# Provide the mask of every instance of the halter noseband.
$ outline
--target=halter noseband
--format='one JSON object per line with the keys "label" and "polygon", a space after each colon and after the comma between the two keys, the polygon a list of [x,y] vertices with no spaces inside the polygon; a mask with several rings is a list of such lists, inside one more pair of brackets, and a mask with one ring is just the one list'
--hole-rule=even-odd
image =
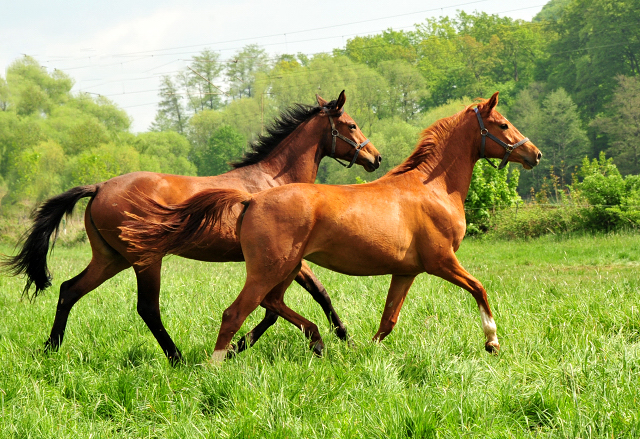
{"label": "halter noseband", "polygon": [[[359,144],[352,140],[342,135],[336,128],[332,116],[328,113],[333,110],[323,106],[323,110],[327,115],[329,119],[332,131],[331,130],[332,140],[332,148],[330,157],[337,161],[338,163],[347,168],[352,167],[356,160],[361,150],[364,146],[370,142],[369,138],[363,142]],[[339,138],[351,145],[355,148],[355,152],[353,157],[351,161],[348,165],[335,157],[336,138]],[[339,118],[344,112],[342,109],[338,115]]]}
{"label": "halter noseband", "polygon": [[[490,133],[488,131],[485,127],[479,111],[477,107],[474,110],[478,120],[481,129],[480,132],[482,137],[480,158],[484,158],[495,168],[499,169],[503,169],[507,164],[508,158],[513,150],[518,147],[530,140],[526,137],[515,144],[508,144],[499,139]],[[485,147],[486,137],[488,137],[500,145],[504,147],[506,151],[505,155],[502,160],[502,161],[498,167],[485,156]]]}

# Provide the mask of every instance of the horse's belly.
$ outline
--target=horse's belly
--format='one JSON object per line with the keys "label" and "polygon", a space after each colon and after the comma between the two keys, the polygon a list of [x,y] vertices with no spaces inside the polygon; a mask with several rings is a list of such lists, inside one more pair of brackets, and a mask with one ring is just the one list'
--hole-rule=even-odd
{"label": "horse's belly", "polygon": [[372,251],[366,251],[351,247],[345,246],[336,251],[316,251],[305,256],[305,259],[331,270],[345,274],[359,276],[394,274],[401,275],[417,274],[425,270],[421,268],[417,254],[414,251],[401,253],[397,252],[384,251],[380,249],[375,249]]}

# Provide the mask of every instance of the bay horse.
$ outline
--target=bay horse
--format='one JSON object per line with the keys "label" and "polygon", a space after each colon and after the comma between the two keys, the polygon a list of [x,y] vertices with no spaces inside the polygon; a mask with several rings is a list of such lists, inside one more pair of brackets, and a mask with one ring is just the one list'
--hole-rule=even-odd
{"label": "bay horse", "polygon": [[[207,190],[178,206],[166,206],[161,223],[132,223],[122,235],[144,258],[155,259],[155,245],[163,242],[167,233],[160,225],[172,224],[172,242],[180,249],[178,243],[199,238],[203,225],[215,224],[229,210],[242,203],[245,208],[238,220],[237,229],[246,263],[246,282],[238,298],[224,311],[212,361],[224,359],[233,337],[249,314],[259,305],[271,310],[303,329],[316,351],[322,351],[323,343],[316,325],[290,309],[284,302],[284,293],[301,268],[303,258],[334,271],[354,276],[392,275],[380,326],[373,340],[382,341],[393,329],[406,296],[416,276],[423,272],[438,276],[470,292],[478,305],[486,341],[485,348],[491,353],[499,350],[496,326],[483,285],[464,269],[455,256],[466,231],[464,202],[468,192],[475,163],[481,158],[502,158],[502,168],[509,161],[521,163],[526,170],[539,164],[541,152],[497,111],[498,92],[489,99],[468,107],[455,115],[438,121],[424,131],[413,153],[401,164],[373,183],[353,185],[324,185],[294,184],[271,189],[253,195],[235,190]],[[207,212],[204,216],[195,215],[194,206]],[[136,227],[144,228],[144,233],[136,234]]]}
{"label": "bay horse", "polygon": [[[62,343],[69,313],[78,300],[121,271],[133,266],[138,286],[137,311],[155,337],[170,362],[174,364],[181,359],[181,354],[161,321],[159,298],[161,274],[161,259],[143,267],[135,264],[139,257],[128,250],[126,242],[121,240],[119,227],[128,219],[124,212],[135,214],[141,220],[149,215],[141,202],[131,203],[136,193],[144,193],[150,203],[181,203],[203,190],[218,188],[240,189],[250,193],[295,182],[314,183],[321,159],[327,156],[338,159],[350,160],[349,167],[356,163],[371,172],[379,167],[381,156],[344,109],[346,98],[344,90],[335,101],[328,102],[316,95],[317,107],[297,104],[282,113],[265,134],[252,143],[242,159],[232,165],[234,169],[222,175],[207,177],[192,177],[143,172],[130,173],[93,185],[77,187],[44,202],[35,213],[34,222],[19,253],[4,262],[5,267],[15,275],[26,274],[25,295],[35,283],[34,297],[51,285],[51,275],[47,266],[47,254],[51,237],[54,245],[59,225],[65,213],[70,214],[79,199],[91,196],[84,215],[85,228],[92,250],[92,260],[80,274],[62,283],[51,333],[45,345],[45,350],[56,350]],[[212,262],[243,261],[243,255],[235,233],[235,218],[229,218],[227,223],[201,241],[198,246],[178,253],[182,257]],[[346,341],[346,329],[332,306],[325,289],[306,264],[295,278],[320,304],[339,337]],[[246,336],[251,346],[278,317],[270,310],[261,323]],[[237,349],[242,351],[246,346],[243,338]]]}

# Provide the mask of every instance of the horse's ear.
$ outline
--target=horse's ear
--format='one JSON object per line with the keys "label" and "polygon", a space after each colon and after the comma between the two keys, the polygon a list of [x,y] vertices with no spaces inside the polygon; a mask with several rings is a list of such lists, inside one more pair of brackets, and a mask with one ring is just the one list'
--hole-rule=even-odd
{"label": "horse's ear", "polygon": [[326,107],[328,103],[327,102],[327,101],[322,98],[322,97],[317,94],[316,95],[316,99],[319,107]]}
{"label": "horse's ear", "polygon": [[497,106],[498,102],[498,96],[499,92],[497,90],[492,96],[486,103],[485,105],[488,110],[489,113]]}
{"label": "horse's ear", "polygon": [[336,102],[336,111],[341,111],[346,101],[346,97],[344,89],[340,94]]}

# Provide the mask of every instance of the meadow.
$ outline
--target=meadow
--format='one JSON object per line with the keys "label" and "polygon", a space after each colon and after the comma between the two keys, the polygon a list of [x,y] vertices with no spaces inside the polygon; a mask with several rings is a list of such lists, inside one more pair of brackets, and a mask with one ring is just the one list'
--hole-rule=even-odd
{"label": "meadow", "polygon": [[[52,325],[59,284],[83,269],[90,257],[88,244],[56,248],[50,261],[55,278],[53,287],[32,303],[21,298],[22,279],[0,276],[0,438],[406,438],[529,438],[640,438],[640,235],[625,233],[594,236],[548,236],[526,241],[466,239],[457,255],[465,267],[485,285],[495,317],[502,349],[498,355],[486,354],[477,306],[470,294],[437,278],[420,274],[410,291],[394,331],[380,344],[370,341],[378,326],[390,277],[348,277],[315,267],[353,339],[349,346],[333,335],[319,306],[296,284],[286,295],[291,307],[318,324],[326,345],[325,357],[314,358],[302,333],[281,318],[253,348],[218,366],[204,365],[215,343],[222,311],[233,301],[245,281],[242,263],[208,264],[172,257],[165,259],[161,301],[164,323],[185,356],[185,364],[172,368],[136,311],[135,279],[131,270],[117,276],[81,300],[71,313],[64,343],[58,353],[43,354],[42,347]],[[242,334],[259,321],[264,313],[259,309],[244,323]]]}

